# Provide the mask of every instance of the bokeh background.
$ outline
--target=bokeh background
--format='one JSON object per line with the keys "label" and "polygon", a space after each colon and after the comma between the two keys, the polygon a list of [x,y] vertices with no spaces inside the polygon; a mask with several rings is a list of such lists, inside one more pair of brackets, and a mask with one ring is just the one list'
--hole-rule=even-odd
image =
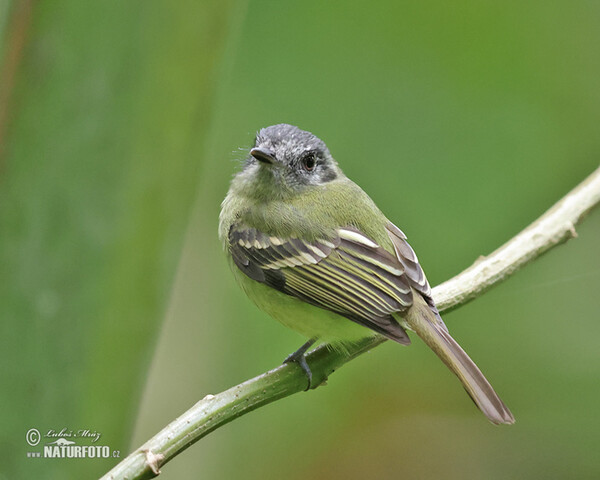
{"label": "bokeh background", "polygon": [[[259,313],[233,282],[216,235],[219,205],[258,128],[286,121],[323,137],[343,168],[409,236],[434,286],[449,278],[517,233],[597,167],[600,156],[600,3],[587,1],[476,2],[472,1],[382,2],[221,0],[0,1],[0,326],[1,478],[95,478],[109,469],[116,460],[48,460],[28,458],[27,429],[91,429],[102,433],[101,443],[126,454],[208,393],[216,393],[277,365],[304,340]],[[493,427],[473,406],[454,377],[419,341],[408,349],[387,343],[336,372],[326,388],[285,399],[240,419],[211,434],[163,468],[163,478],[412,479],[600,478],[600,321],[600,212],[594,211],[578,229],[579,238],[557,248],[477,300],[444,316],[452,332],[485,372],[518,419],[513,427]]]}

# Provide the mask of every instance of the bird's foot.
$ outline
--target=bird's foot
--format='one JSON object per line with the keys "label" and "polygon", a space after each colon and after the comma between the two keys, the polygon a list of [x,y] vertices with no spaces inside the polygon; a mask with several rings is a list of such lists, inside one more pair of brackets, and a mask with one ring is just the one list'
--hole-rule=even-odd
{"label": "bird's foot", "polygon": [[312,339],[303,345],[296,351],[288,356],[283,363],[296,363],[302,369],[306,376],[308,381],[308,385],[305,391],[307,391],[311,388],[312,384],[312,373],[308,364],[306,360],[305,354],[308,349],[315,343],[316,339]]}

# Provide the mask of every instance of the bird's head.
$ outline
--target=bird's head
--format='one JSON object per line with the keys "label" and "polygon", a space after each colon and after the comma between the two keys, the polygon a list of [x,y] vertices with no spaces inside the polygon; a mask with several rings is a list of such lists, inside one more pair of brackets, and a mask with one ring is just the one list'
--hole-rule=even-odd
{"label": "bird's head", "polygon": [[263,198],[293,196],[312,188],[316,188],[334,180],[342,174],[324,142],[311,133],[287,124],[279,124],[261,129],[256,135],[255,144],[250,150],[242,171],[239,175],[245,187],[253,190],[254,194]]}

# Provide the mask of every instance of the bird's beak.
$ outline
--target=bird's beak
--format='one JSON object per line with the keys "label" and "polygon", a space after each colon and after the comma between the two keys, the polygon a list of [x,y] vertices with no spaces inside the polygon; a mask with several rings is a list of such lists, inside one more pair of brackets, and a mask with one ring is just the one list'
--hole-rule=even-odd
{"label": "bird's beak", "polygon": [[277,161],[276,158],[275,153],[271,150],[267,148],[261,147],[257,147],[250,150],[250,154],[259,161],[266,164],[273,164]]}

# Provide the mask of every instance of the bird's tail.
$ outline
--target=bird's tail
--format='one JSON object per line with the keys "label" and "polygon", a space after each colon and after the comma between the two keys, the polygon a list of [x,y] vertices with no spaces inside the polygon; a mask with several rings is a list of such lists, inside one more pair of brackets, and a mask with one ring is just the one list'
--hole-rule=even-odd
{"label": "bird's tail", "polygon": [[474,402],[493,424],[511,424],[515,422],[513,415],[502,401],[479,369],[466,353],[450,335],[442,320],[425,302],[421,295],[414,295],[414,305],[410,308],[405,320],[409,328],[415,332],[436,354],[461,381],[465,389]]}

